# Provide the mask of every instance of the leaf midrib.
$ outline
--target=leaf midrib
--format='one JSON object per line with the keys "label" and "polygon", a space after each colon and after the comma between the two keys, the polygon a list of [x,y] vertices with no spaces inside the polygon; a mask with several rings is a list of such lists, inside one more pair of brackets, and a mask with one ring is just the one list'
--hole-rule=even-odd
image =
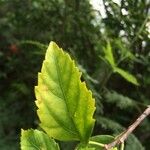
{"label": "leaf midrib", "polygon": [[[67,105],[67,99],[63,89],[62,86],[62,81],[59,70],[60,70],[60,69],[57,58],[59,56],[55,56],[54,52],[53,51],[53,56],[56,68],[57,75],[60,88],[60,89],[62,92],[64,99],[64,100],[66,103],[65,103],[68,113],[70,113]],[[70,117],[70,118],[74,125],[76,129],[76,133],[77,132],[79,137],[81,137],[79,131],[78,132],[77,127],[72,117]],[[66,58],[65,57],[65,59],[66,59]]]}

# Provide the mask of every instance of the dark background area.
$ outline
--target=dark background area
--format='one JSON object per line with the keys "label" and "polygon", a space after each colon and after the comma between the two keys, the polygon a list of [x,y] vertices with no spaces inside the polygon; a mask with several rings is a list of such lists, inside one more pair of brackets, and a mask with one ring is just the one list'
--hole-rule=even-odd
{"label": "dark background area", "polygon": [[[0,0],[0,150],[14,150],[19,149],[20,135],[21,128],[25,129],[30,128],[36,128],[38,123],[38,118],[36,115],[36,108],[34,102],[35,98],[34,93],[34,87],[37,83],[37,74],[40,70],[47,46],[51,40],[55,41],[58,45],[68,52],[77,63],[83,73],[82,79],[86,81],[96,100],[97,109],[95,115],[97,121],[94,130],[94,135],[101,134],[118,134],[125,128],[129,126],[150,103],[150,14],[150,0],[121,0],[119,5],[111,0],[103,0],[103,4],[106,17],[103,17],[99,11],[94,9],[88,0],[83,1],[75,0]],[[150,120],[148,117],[135,131],[128,139],[126,145],[126,150],[150,150]],[[103,61],[104,55],[104,47],[107,47],[108,40],[112,48],[114,56],[118,66],[131,73],[136,77],[141,86],[137,86],[127,81],[118,74],[112,73],[111,67]],[[68,148],[63,143],[61,147],[70,150],[72,149],[72,144],[67,144]],[[128,57],[127,55],[133,56]]]}

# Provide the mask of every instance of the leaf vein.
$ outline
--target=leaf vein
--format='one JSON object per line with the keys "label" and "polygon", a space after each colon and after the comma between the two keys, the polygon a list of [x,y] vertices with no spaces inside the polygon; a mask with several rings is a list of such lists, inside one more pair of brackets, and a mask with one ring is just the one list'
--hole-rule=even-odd
{"label": "leaf vein", "polygon": [[[69,113],[69,110],[67,104],[67,99],[62,87],[62,83],[61,79],[62,81],[60,74],[59,69],[60,71],[60,69],[57,58],[55,55],[56,54],[53,54],[54,58],[53,56],[56,68],[56,70],[58,78],[60,88],[64,97],[64,99],[66,103],[66,107]],[[72,117],[70,117],[75,127],[77,133],[78,133],[79,137],[81,137],[79,131],[77,129],[77,127]]]}

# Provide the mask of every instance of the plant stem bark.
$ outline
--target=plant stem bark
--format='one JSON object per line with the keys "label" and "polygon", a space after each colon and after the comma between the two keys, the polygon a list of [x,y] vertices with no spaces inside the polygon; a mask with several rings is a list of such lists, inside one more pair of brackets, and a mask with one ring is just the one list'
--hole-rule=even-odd
{"label": "plant stem bark", "polygon": [[124,142],[128,137],[135,129],[149,114],[150,116],[150,106],[148,106],[145,110],[138,118],[132,125],[127,128],[127,130],[126,130],[117,137],[112,143],[106,144],[104,149],[106,150],[110,150],[111,149],[115,146],[121,143],[125,143]]}

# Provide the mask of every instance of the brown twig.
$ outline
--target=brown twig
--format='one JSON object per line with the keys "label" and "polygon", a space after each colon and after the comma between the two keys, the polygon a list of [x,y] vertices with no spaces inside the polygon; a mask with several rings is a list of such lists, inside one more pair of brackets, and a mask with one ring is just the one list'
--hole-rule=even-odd
{"label": "brown twig", "polygon": [[124,142],[127,138],[134,130],[149,114],[150,116],[150,106],[147,107],[149,108],[146,108],[144,112],[140,115],[136,121],[123,132],[111,143],[105,145],[104,149],[106,150],[110,150],[111,149],[115,146],[119,144]]}

